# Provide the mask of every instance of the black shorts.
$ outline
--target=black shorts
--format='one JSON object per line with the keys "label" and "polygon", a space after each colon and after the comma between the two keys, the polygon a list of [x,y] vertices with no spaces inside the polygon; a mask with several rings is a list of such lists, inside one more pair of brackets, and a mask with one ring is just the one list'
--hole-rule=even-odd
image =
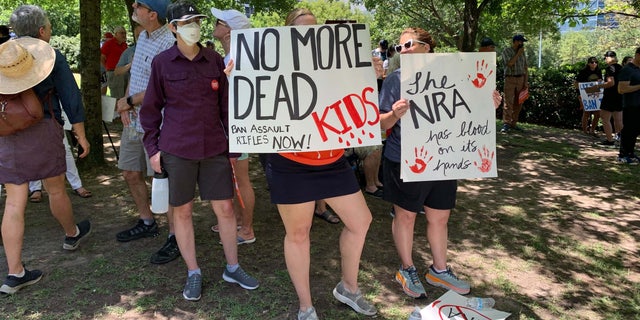
{"label": "black shorts", "polygon": [[181,206],[193,200],[195,195],[196,182],[202,200],[221,200],[232,199],[234,195],[233,178],[230,161],[226,155],[220,155],[200,160],[192,160],[179,157],[163,152],[161,155],[162,166],[167,171],[169,179],[169,203],[173,206]]}
{"label": "black shorts", "polygon": [[406,210],[417,213],[425,206],[433,209],[444,210],[455,208],[457,186],[457,180],[426,181],[414,182],[403,182],[400,178],[400,163],[391,161],[383,156],[383,180],[384,188],[383,199],[392,203]]}
{"label": "black shorts", "polygon": [[266,174],[270,189],[272,203],[277,204],[295,204],[352,194],[360,190],[355,174],[344,157],[342,157],[333,163],[326,165],[315,166],[303,164],[290,160],[277,154],[267,154]]}

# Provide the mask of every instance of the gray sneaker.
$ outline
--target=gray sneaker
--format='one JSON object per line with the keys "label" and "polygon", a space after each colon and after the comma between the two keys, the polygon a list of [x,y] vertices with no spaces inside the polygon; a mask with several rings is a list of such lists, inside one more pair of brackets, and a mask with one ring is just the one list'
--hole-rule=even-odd
{"label": "gray sneaker", "polygon": [[196,301],[200,300],[201,296],[202,278],[202,274],[194,274],[189,276],[185,285],[183,292],[183,296],[186,300],[191,301]]}
{"label": "gray sneaker", "polygon": [[359,289],[354,293],[349,292],[344,286],[343,282],[341,280],[334,289],[333,292],[334,297],[341,302],[348,305],[357,312],[366,315],[371,316],[376,314],[377,312],[376,308],[372,304],[365,300],[364,296]]}
{"label": "gray sneaker", "polygon": [[314,307],[310,307],[310,308],[303,312],[304,311],[299,310],[298,315],[298,320],[318,320],[318,315],[317,317],[316,311]]}
{"label": "gray sneaker", "polygon": [[426,292],[419,278],[419,276],[415,267],[411,266],[405,269],[401,268],[397,271],[395,276],[395,280],[402,285],[403,291],[408,295],[414,298],[419,298],[426,297]]}
{"label": "gray sneaker", "polygon": [[434,272],[433,265],[429,267],[429,272],[425,276],[428,283],[432,285],[452,290],[459,294],[464,295],[470,293],[470,285],[466,282],[459,279],[453,272],[449,265],[445,272],[440,273]]}
{"label": "gray sneaker", "polygon": [[258,280],[249,275],[239,266],[235,272],[230,272],[225,268],[223,275],[223,280],[227,281],[227,282],[239,284],[242,288],[246,289],[251,290],[258,288],[259,286]]}

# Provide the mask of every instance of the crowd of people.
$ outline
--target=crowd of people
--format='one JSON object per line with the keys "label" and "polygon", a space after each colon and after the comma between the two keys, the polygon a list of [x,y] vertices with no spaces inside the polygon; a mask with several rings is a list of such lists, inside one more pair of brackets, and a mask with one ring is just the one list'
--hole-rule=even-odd
{"label": "crowd of people", "polygon": [[[109,94],[117,99],[116,110],[123,124],[118,165],[139,214],[137,224],[114,235],[117,241],[126,242],[160,235],[160,230],[149,204],[148,176],[164,171],[169,177],[169,208],[166,214],[168,228],[165,244],[150,256],[150,263],[163,264],[182,257],[187,268],[182,295],[188,301],[198,301],[202,295],[202,272],[197,260],[192,211],[197,186],[201,199],[209,202],[218,223],[210,228],[219,234],[226,263],[221,278],[249,290],[258,289],[260,281],[239,266],[238,245],[256,242],[253,220],[255,197],[249,175],[249,154],[230,154],[227,140],[229,105],[229,81],[234,63],[230,56],[231,31],[251,28],[250,19],[236,10],[211,8],[215,26],[213,36],[221,45],[224,57],[210,46],[201,45],[201,26],[208,17],[188,0],[139,0],[133,3],[135,46],[127,47],[125,28],[115,27],[115,36],[102,45],[101,58]],[[388,40],[381,40],[371,55],[380,81],[380,127],[387,133],[384,148],[378,146],[346,150],[364,162],[364,184],[358,181],[343,149],[307,152],[286,152],[261,155],[272,203],[276,205],[285,229],[284,257],[290,278],[299,300],[298,320],[319,319],[311,299],[310,278],[311,253],[310,232],[314,216],[343,226],[339,241],[341,260],[341,279],[333,290],[334,297],[359,313],[371,316],[377,313],[375,305],[365,298],[358,283],[361,256],[372,217],[364,195],[385,199],[392,204],[393,220],[390,226],[400,263],[394,278],[406,294],[417,299],[426,296],[419,268],[428,284],[467,294],[472,286],[454,273],[447,260],[448,222],[456,203],[457,180],[406,183],[400,175],[401,133],[402,119],[409,110],[409,103],[400,94],[400,55],[433,53],[438,44],[428,31],[417,27],[408,27],[401,32],[397,46],[389,46]],[[90,221],[75,222],[72,205],[65,188],[65,172],[77,196],[88,197],[92,194],[82,187],[62,129],[64,112],[85,158],[90,148],[84,132],[85,115],[79,90],[64,55],[49,46],[52,26],[45,12],[37,6],[23,4],[12,13],[10,23],[17,37],[0,46],[0,94],[10,94],[33,88],[44,105],[44,119],[31,127],[0,139],[0,163],[13,165],[0,167],[0,183],[5,186],[7,195],[2,223],[2,236],[9,274],[0,288],[0,292],[11,294],[42,279],[42,271],[25,269],[21,259],[27,201],[41,202],[42,192],[37,185],[30,190],[30,183],[42,180],[49,198],[50,209],[65,233],[63,250],[75,250],[92,230]],[[596,89],[605,88],[601,114],[606,138],[602,145],[611,145],[620,133],[620,162],[639,163],[634,148],[640,127],[635,120],[640,112],[640,70],[640,47],[628,65],[620,67],[614,51],[605,52],[606,70],[604,79],[595,59],[591,57],[576,82],[599,81]],[[517,124],[522,105],[519,93],[528,88],[528,68],[524,47],[527,38],[516,34],[501,56],[505,69],[504,97],[494,93],[495,106],[504,101],[502,133],[520,129]],[[427,221],[426,237],[433,262],[423,267],[413,261],[415,221],[422,211]],[[315,15],[309,9],[295,9],[284,20],[286,26],[318,25]],[[486,37],[480,44],[480,52],[494,52],[496,44]],[[586,111],[582,129],[592,133],[598,120],[589,121]],[[0,29],[0,39],[5,39],[5,31]],[[20,51],[22,56],[8,55]]]}

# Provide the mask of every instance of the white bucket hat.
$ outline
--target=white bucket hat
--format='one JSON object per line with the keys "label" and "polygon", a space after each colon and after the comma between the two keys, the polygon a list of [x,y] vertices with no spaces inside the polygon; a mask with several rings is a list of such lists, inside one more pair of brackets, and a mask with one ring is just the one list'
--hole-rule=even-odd
{"label": "white bucket hat", "polygon": [[46,79],[53,69],[55,61],[55,51],[48,43],[39,39],[28,37],[23,37],[14,40],[10,40],[0,45],[0,94],[13,94],[18,93],[33,87],[45,79]]}

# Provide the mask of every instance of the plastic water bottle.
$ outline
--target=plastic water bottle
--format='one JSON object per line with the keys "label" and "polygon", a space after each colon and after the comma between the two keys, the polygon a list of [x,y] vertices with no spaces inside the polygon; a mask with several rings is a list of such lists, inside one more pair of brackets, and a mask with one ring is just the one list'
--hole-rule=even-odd
{"label": "plastic water bottle", "polygon": [[162,214],[167,212],[169,205],[169,190],[168,177],[167,172],[163,169],[161,173],[155,173],[152,183],[151,210],[155,214]]}
{"label": "plastic water bottle", "polygon": [[477,310],[480,310],[492,308],[495,304],[495,300],[492,298],[488,298],[472,297],[467,299],[466,306]]}
{"label": "plastic water bottle", "polygon": [[416,306],[410,315],[408,319],[409,320],[422,320],[421,311],[420,313],[420,308]]}

